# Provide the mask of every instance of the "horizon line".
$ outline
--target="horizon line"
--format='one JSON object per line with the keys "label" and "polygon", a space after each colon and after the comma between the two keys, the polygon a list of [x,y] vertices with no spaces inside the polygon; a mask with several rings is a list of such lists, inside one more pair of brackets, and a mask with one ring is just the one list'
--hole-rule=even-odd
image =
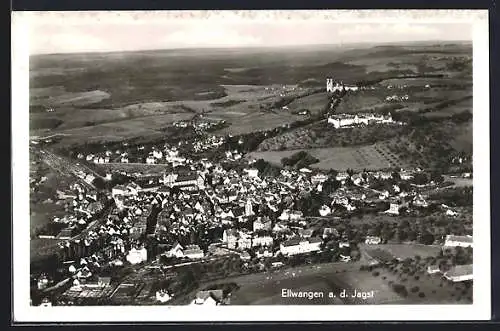
{"label": "horizon line", "polygon": [[454,44],[458,43],[462,44],[467,43],[473,44],[472,40],[457,39],[459,40],[424,40],[404,41],[372,42],[340,42],[336,44],[297,44],[283,45],[263,46],[250,45],[226,46],[186,46],[166,48],[139,49],[135,50],[116,50],[102,51],[98,50],[61,52],[53,53],[34,53],[29,55],[30,57],[35,56],[67,55],[107,54],[122,53],[154,52],[184,50],[224,50],[247,49],[274,49],[287,48],[310,47],[329,47],[336,48],[348,46],[360,45],[373,46],[371,47],[400,44],[404,45],[424,43],[433,45],[439,43]]}

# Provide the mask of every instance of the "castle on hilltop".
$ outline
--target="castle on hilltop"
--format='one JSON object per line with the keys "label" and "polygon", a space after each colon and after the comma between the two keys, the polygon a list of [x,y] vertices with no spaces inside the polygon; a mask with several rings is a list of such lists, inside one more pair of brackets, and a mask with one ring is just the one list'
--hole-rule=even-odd
{"label": "castle on hilltop", "polygon": [[352,91],[356,91],[358,90],[358,86],[348,86],[341,82],[340,83],[336,81],[334,82],[333,78],[327,78],[326,81],[326,88],[327,92],[331,92],[331,93],[335,92]]}

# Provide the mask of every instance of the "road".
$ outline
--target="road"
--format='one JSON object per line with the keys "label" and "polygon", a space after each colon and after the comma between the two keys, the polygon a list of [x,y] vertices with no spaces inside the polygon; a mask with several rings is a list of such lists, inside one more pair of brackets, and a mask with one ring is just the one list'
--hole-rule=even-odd
{"label": "road", "polygon": [[42,137],[36,136],[32,136],[31,135],[30,140],[34,141],[39,140],[51,139],[50,138],[61,136],[68,136],[71,134],[63,133],[57,133]]}
{"label": "road", "polygon": [[89,183],[79,176],[82,171],[87,174],[93,174],[96,178],[98,177],[102,178],[98,173],[86,166],[80,163],[74,161],[68,158],[57,155],[50,151],[45,149],[39,149],[39,155],[44,162],[50,167],[56,171],[65,175],[70,174],[77,178],[79,182],[83,184],[86,188],[97,189],[92,183]]}

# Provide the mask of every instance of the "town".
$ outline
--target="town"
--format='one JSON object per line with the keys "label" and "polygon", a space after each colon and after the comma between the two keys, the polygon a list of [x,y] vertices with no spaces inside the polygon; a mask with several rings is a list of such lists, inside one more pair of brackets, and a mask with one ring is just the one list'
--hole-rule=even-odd
{"label": "town", "polygon": [[[66,213],[63,217],[54,217],[50,225],[36,233],[37,237],[56,240],[57,272],[47,270],[32,275],[32,282],[36,285],[32,296],[42,305],[115,303],[123,304],[131,290],[139,304],[171,303],[193,290],[192,284],[175,282],[156,286],[132,282],[115,270],[131,268],[136,276],[159,269],[161,275],[186,266],[215,263],[226,260],[236,261],[235,274],[267,272],[299,265],[336,262],[349,264],[364,259],[369,266],[393,262],[394,258],[373,250],[367,259],[371,247],[394,243],[442,246],[442,251],[457,247],[472,249],[472,223],[468,206],[471,196],[467,190],[459,190],[462,199],[469,200],[462,204],[449,206],[448,188],[455,186],[451,178],[445,179],[441,174],[420,169],[390,169],[375,171],[323,171],[309,167],[277,167],[261,159],[257,160],[248,157],[238,146],[244,145],[244,137],[239,138],[234,149],[228,142],[232,137],[213,136],[209,130],[212,125],[200,118],[195,121],[174,123],[177,128],[191,128],[197,132],[195,140],[134,146],[124,141],[119,148],[75,152],[70,162],[82,167],[74,172],[80,182],[59,190],[54,198],[64,202]],[[471,281],[471,251],[467,251],[469,265],[431,264],[438,259],[428,260],[427,273],[439,273],[451,282]],[[369,115],[329,116],[328,121],[336,128],[370,122],[393,123],[391,117]],[[227,294],[216,288],[212,291],[198,291],[191,304],[227,304]],[[139,171],[116,170],[122,165],[129,165],[141,170],[152,166],[163,166],[152,174]],[[395,222],[417,215],[429,223]],[[372,227],[363,219],[379,217],[385,220]],[[472,173],[463,173],[455,176],[471,179]],[[453,220],[463,214],[466,220],[459,223]],[[331,89],[332,82],[327,80],[327,89]],[[108,165],[103,174],[100,165]],[[44,180],[32,178],[32,184]]]}

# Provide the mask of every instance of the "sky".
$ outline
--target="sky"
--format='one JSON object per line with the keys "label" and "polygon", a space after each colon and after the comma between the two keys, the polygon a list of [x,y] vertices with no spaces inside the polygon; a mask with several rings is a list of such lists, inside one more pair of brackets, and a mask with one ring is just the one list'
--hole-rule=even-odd
{"label": "sky", "polygon": [[343,45],[351,43],[383,43],[413,41],[472,40],[471,24],[457,22],[439,23],[423,23],[404,20],[375,23],[369,20],[355,22],[323,19],[305,19],[295,18],[284,20],[233,19],[210,18],[200,19],[199,17],[178,19],[156,17],[151,19],[144,15],[140,16],[116,17],[103,14],[83,17],[64,15],[31,15],[29,21],[29,42],[30,54],[125,51],[182,48],[225,47],[267,47],[301,45]]}

